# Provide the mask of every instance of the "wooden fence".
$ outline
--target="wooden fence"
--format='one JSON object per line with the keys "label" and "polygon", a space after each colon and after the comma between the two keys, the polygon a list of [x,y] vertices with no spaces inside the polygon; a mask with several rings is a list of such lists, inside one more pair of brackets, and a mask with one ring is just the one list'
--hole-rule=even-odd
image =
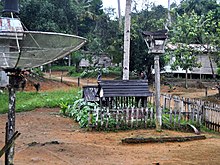
{"label": "wooden fence", "polygon": [[203,101],[199,99],[193,99],[175,96],[167,95],[166,96],[165,94],[161,96],[161,105],[164,114],[168,113],[170,117],[169,119],[170,121],[174,120],[179,122],[181,120],[188,121],[199,124],[199,125],[203,124],[208,128],[212,130],[220,132],[220,105],[208,102]]}
{"label": "wooden fence", "polygon": [[204,122],[205,126],[211,130],[213,130],[219,132],[220,132],[220,105],[215,104],[211,103],[205,103],[204,106]]}
{"label": "wooden fence", "polygon": [[[148,97],[147,102],[149,103],[141,107],[141,103],[133,103],[135,99],[130,97],[126,99],[116,98],[111,98],[111,100],[120,100],[120,103],[116,103],[117,106],[104,106],[98,107],[94,110],[89,112],[89,125],[98,129],[108,129],[139,128],[146,128],[155,127],[155,111],[154,107],[155,102],[154,97]],[[204,124],[208,128],[212,130],[220,132],[220,106],[212,103],[202,101],[198,99],[192,99],[175,96],[167,95],[161,95],[161,99],[160,101],[163,114],[162,115],[163,123],[167,123],[175,127],[179,127],[182,121],[197,123],[195,124],[199,125]],[[121,100],[125,99],[126,105]],[[128,103],[131,102],[131,104]]]}
{"label": "wooden fence", "polygon": [[[95,110],[89,112],[89,125],[97,128],[106,129],[114,129],[133,128],[143,128],[152,127],[154,123],[154,112],[153,107],[149,107],[147,104],[147,96],[142,99],[138,97],[108,97],[104,103],[102,101],[100,104]],[[95,122],[94,120],[95,117]]]}

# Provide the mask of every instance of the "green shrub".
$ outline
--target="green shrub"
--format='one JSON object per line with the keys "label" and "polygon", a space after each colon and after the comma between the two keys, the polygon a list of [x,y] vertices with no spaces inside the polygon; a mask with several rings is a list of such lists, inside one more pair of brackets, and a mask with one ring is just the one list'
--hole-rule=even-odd
{"label": "green shrub", "polygon": [[39,67],[38,68],[34,68],[32,71],[32,74],[36,75],[34,76],[43,77],[44,75],[44,74]]}
{"label": "green shrub", "polygon": [[68,70],[68,75],[74,77],[80,77],[82,72],[76,72],[76,69],[74,68],[72,68]]}
{"label": "green shrub", "polygon": [[74,68],[73,66],[63,66],[53,65],[55,66],[51,66],[51,70],[54,71],[68,71]]}
{"label": "green shrub", "polygon": [[[76,97],[75,96],[75,100],[73,104],[61,104],[61,109],[60,113],[64,115],[72,118],[79,123],[80,127],[87,127],[88,125],[89,112],[92,110],[93,110],[99,105],[96,103],[92,103],[84,101],[84,99]],[[93,123],[95,121],[95,117],[94,114],[91,120],[92,120]]]}

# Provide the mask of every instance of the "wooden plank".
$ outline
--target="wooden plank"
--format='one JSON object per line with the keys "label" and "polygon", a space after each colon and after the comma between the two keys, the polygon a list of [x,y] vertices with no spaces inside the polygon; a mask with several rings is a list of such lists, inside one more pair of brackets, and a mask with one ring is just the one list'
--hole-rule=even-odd
{"label": "wooden plank", "polygon": [[10,148],[14,143],[15,140],[19,137],[21,133],[20,134],[17,130],[13,135],[8,141],[4,147],[0,150],[0,159],[2,155],[9,149],[10,149]]}
{"label": "wooden plank", "polygon": [[133,128],[134,118],[134,107],[132,107],[131,111],[132,109],[131,114],[131,128]]}
{"label": "wooden plank", "polygon": [[148,118],[148,107],[146,107],[145,110],[144,123],[144,125],[145,123],[144,128],[148,128],[147,127],[148,122],[147,124]]}
{"label": "wooden plank", "polygon": [[197,140],[203,140],[207,138],[203,135],[196,135],[198,136],[193,136],[177,137],[179,136],[173,137],[160,137],[152,138],[154,137],[144,138],[126,138],[122,139],[122,143],[124,144],[125,143],[131,144],[144,143],[156,143],[161,142],[159,143],[170,142],[183,142]]}
{"label": "wooden plank", "polygon": [[[144,119],[145,121],[145,116],[144,107],[141,107],[141,112],[142,116],[141,120],[142,124],[142,128],[144,128],[145,124]],[[146,106],[145,105],[145,107],[146,107]]]}
{"label": "wooden plank", "polygon": [[180,126],[181,117],[183,110],[183,102],[181,98],[179,103],[180,105],[179,104],[179,109],[178,122],[178,126]]}
{"label": "wooden plank", "polygon": [[136,126],[138,129],[138,125],[139,115],[139,110],[141,109],[137,108],[136,109]]}
{"label": "wooden plank", "polygon": [[134,87],[141,88],[149,87],[147,83],[143,84],[144,83],[140,84],[136,83],[137,84],[126,84],[120,83],[122,84],[116,84],[112,83],[110,84],[100,84],[100,88],[101,87],[108,89],[111,89],[115,87],[124,89],[125,88],[130,88]]}
{"label": "wooden plank", "polygon": [[171,125],[172,123],[172,118],[173,112],[171,106],[170,108],[169,121]]}
{"label": "wooden plank", "polygon": [[107,97],[121,97],[119,96],[124,97],[132,97],[130,96],[137,97],[150,97],[151,95],[151,93],[138,94],[132,93],[134,94],[128,93],[123,93],[125,94],[121,93],[116,94],[108,93],[110,94],[105,94],[102,96]]}
{"label": "wooden plank", "polygon": [[153,121],[153,115],[154,117],[153,107],[151,107],[150,110],[150,115],[151,125],[152,127]]}
{"label": "wooden plank", "polygon": [[195,119],[195,114],[196,108],[195,99],[192,99],[192,115],[191,119],[194,123]]}
{"label": "wooden plank", "polygon": [[103,91],[103,96],[106,97],[123,96],[123,97],[130,96],[143,96],[148,97],[146,96],[151,96],[152,94],[149,90],[148,84],[146,80],[109,80],[104,80],[99,82],[99,89],[100,87]]}
{"label": "wooden plank", "polygon": [[119,129],[119,110],[117,108],[116,119],[116,129]]}
{"label": "wooden plank", "polygon": [[99,114],[99,108],[97,106],[95,110],[96,110],[96,124],[95,122],[96,130],[98,128],[98,124]]}
{"label": "wooden plank", "polygon": [[129,122],[129,108],[127,106],[126,111],[126,123],[128,126]]}
{"label": "wooden plank", "polygon": [[109,108],[110,107],[107,107],[106,118],[106,128],[108,128],[110,115]]}

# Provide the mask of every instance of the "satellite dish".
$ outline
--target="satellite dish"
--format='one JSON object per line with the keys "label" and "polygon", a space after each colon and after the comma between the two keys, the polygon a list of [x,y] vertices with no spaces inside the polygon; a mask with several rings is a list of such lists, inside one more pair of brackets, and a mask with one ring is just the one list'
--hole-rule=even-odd
{"label": "satellite dish", "polygon": [[85,38],[73,35],[66,34],[60,33],[47,32],[31,31],[24,31],[20,21],[18,18],[14,18],[2,17],[0,20],[0,69],[5,70],[15,68],[24,69],[28,69],[36,67],[52,62],[56,60],[64,57],[72,52],[77,50],[85,44],[86,40]]}

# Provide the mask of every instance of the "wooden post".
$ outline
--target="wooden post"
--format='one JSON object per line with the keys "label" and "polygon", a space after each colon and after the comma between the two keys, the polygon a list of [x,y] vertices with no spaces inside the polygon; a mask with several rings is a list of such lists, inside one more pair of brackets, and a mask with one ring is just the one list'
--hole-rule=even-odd
{"label": "wooden post", "polygon": [[119,109],[117,109],[116,114],[116,129],[119,129]]}
{"label": "wooden post", "polygon": [[[8,138],[8,122],[6,122],[5,132],[6,130],[5,137],[5,146],[7,144],[9,139]],[[9,151],[8,149],[5,153],[5,165],[6,165],[10,164],[8,162],[8,157]]]}
{"label": "wooden post", "polygon": [[131,110],[131,128],[133,128],[134,118],[134,107],[132,107]]}
{"label": "wooden post", "polygon": [[[18,86],[18,77],[15,76],[17,75],[10,75],[9,78],[9,84],[8,88],[9,94],[9,102],[8,119],[8,132],[7,139],[11,139],[14,134],[15,130],[15,110],[16,94],[16,90],[15,88],[17,84]],[[8,155],[7,156],[7,160],[9,165],[13,165],[14,151],[15,150],[14,143],[9,149]]]}
{"label": "wooden post", "polygon": [[150,122],[151,128],[153,124],[153,118],[154,114],[153,107],[151,107],[150,110],[150,120],[151,124]]}
{"label": "wooden post", "polygon": [[208,87],[206,87],[205,90],[205,95],[207,98],[208,94]]}
{"label": "wooden post", "polygon": [[92,122],[93,114],[91,110],[88,112],[88,127],[89,129],[92,128],[93,123]]}
{"label": "wooden post", "polygon": [[[110,110],[109,103],[107,109],[106,122],[106,130],[108,128],[110,115],[109,108]],[[109,102],[109,101],[108,100],[108,102]]]}
{"label": "wooden post", "polygon": [[78,77],[78,88],[80,85],[80,77]]}
{"label": "wooden post", "polygon": [[49,65],[49,77],[50,79],[52,74],[51,67],[51,62]]}
{"label": "wooden post", "polygon": [[172,107],[170,107],[170,108],[169,121],[171,125],[172,123]]}
{"label": "wooden post", "polygon": [[164,111],[167,107],[166,106],[166,95],[163,95],[163,109]]}
{"label": "wooden post", "polygon": [[61,73],[61,84],[63,81],[63,70]]}
{"label": "wooden post", "polygon": [[160,131],[161,130],[162,122],[162,113],[160,105],[160,71],[159,60],[159,56],[157,53],[154,57],[154,61],[155,77],[155,96],[156,112],[156,130]]}
{"label": "wooden post", "polygon": [[136,127],[138,127],[138,122],[139,114],[139,110],[140,110],[137,106],[136,111]]}
{"label": "wooden post", "polygon": [[145,116],[144,120],[145,126],[144,128],[147,128],[148,124],[147,121],[148,123],[148,107],[146,107],[145,110]]}
{"label": "wooden post", "polygon": [[127,105],[126,112],[126,124],[128,127],[129,123],[129,107]]}
{"label": "wooden post", "polygon": [[[96,129],[98,129],[98,125],[99,113],[99,109],[100,108],[96,107],[96,122],[95,126],[96,124]],[[100,100],[100,102],[101,102],[101,101]]]}

